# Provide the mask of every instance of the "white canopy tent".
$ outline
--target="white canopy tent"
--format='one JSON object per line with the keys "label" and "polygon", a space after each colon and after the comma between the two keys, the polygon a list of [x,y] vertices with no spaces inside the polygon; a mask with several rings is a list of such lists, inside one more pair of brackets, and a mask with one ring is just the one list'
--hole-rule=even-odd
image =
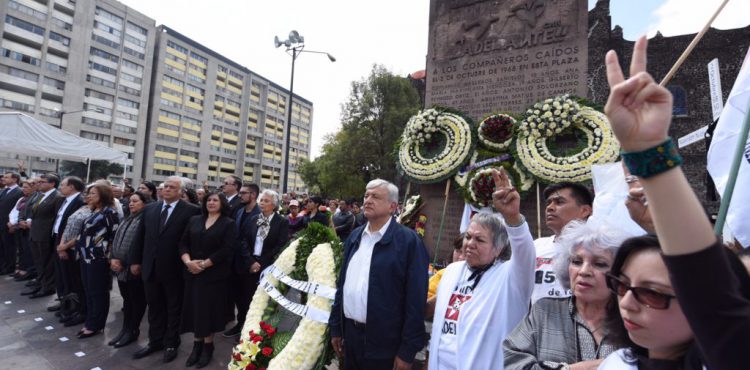
{"label": "white canopy tent", "polygon": [[13,112],[0,112],[0,152],[42,157],[53,158],[90,163],[90,160],[105,160],[120,163],[126,169],[127,154],[100,144],[94,141],[82,138],[69,132],[53,127],[48,124],[21,113]]}

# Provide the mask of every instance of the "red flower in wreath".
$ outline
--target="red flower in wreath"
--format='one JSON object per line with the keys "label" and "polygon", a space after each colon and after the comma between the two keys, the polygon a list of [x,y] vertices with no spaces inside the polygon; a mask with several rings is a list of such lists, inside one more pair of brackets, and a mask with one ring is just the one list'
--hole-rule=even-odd
{"label": "red flower in wreath", "polygon": [[261,352],[263,355],[268,357],[273,353],[273,349],[270,347],[264,347]]}
{"label": "red flower in wreath", "polygon": [[245,370],[257,370],[257,366],[251,363],[249,364],[245,367]]}

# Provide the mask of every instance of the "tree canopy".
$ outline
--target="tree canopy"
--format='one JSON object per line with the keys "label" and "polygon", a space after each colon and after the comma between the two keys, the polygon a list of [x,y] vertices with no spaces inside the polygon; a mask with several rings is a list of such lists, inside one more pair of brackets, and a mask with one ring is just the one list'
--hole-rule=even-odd
{"label": "tree canopy", "polygon": [[[121,164],[113,163],[103,160],[92,160],[91,162],[89,180],[106,179],[111,175],[122,175],[124,169]],[[67,176],[75,176],[79,177],[85,181],[87,173],[88,167],[87,163],[70,161],[61,161],[61,172]]]}
{"label": "tree canopy", "polygon": [[383,66],[374,65],[369,76],[359,81],[352,82],[351,91],[347,101],[342,104],[341,128],[338,132],[326,136],[320,156],[311,162],[307,160],[300,165],[299,171],[302,178],[311,190],[325,196],[342,198],[362,195],[367,182],[373,179],[380,178],[399,184],[402,180],[397,170],[397,143],[409,118],[422,108],[418,92],[407,78],[394,75]]}

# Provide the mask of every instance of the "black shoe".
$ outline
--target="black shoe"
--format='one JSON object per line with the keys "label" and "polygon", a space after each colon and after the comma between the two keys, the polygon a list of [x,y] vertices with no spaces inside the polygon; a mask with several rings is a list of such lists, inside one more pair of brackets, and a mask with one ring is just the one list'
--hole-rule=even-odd
{"label": "black shoe", "polygon": [[40,283],[35,279],[33,279],[29,281],[24,285],[27,287],[39,287],[40,285]]}
{"label": "black shoe", "polygon": [[128,331],[115,343],[114,344],[114,348],[120,348],[128,345],[136,341],[140,333],[139,329],[134,331]]}
{"label": "black shoe", "polygon": [[151,354],[159,351],[165,348],[161,345],[154,345],[150,344],[142,348],[133,354],[133,358],[135,359],[139,359],[147,356]]}
{"label": "black shoe", "polygon": [[35,294],[39,292],[42,289],[39,287],[31,287],[31,289],[26,291],[21,292],[21,295],[24,296],[30,296]]}
{"label": "black shoe", "polygon": [[237,324],[228,330],[224,332],[223,332],[222,336],[226,338],[230,338],[239,335],[241,331],[244,324],[238,323]]}
{"label": "black shoe", "polygon": [[198,368],[202,368],[206,366],[211,362],[214,349],[214,347],[213,343],[206,343],[203,345],[203,349],[200,358],[197,363],[196,367]]}
{"label": "black shoe", "polygon": [[36,293],[29,296],[29,298],[35,299],[36,298],[40,298],[50,296],[56,293],[55,292],[54,290],[50,290],[48,291],[40,291]]}
{"label": "black shoe", "polygon": [[199,360],[203,349],[204,343],[203,341],[194,341],[194,344],[191,352],[185,364],[186,367],[190,367],[196,364]]}
{"label": "black shoe", "polygon": [[59,312],[61,308],[61,304],[59,303],[57,303],[47,307],[47,311],[52,312]]}
{"label": "black shoe", "polygon": [[77,334],[78,339],[83,339],[95,336],[102,333],[102,330],[98,330],[96,331],[92,331],[88,333],[82,332],[78,335]]}
{"label": "black shoe", "polygon": [[33,277],[34,279],[34,274],[28,273],[29,272],[22,274],[17,274],[14,278],[14,280],[19,282],[22,281],[27,281],[32,279]]}
{"label": "black shoe", "polygon": [[67,327],[76,326],[81,324],[85,322],[85,316],[80,314],[76,314],[64,323],[64,326]]}
{"label": "black shoe", "polygon": [[176,347],[167,347],[165,350],[163,358],[163,363],[168,363],[172,361],[177,357],[178,353],[178,351]]}
{"label": "black shoe", "polygon": [[112,346],[122,338],[125,334],[127,332],[126,328],[123,327],[119,333],[111,340],[107,343],[110,346]]}

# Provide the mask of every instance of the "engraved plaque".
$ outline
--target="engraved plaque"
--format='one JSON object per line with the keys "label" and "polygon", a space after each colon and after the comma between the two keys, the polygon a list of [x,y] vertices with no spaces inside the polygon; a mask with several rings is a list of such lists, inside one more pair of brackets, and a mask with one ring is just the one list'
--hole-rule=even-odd
{"label": "engraved plaque", "polygon": [[588,52],[587,29],[588,20],[587,1],[581,0],[431,0],[427,71],[426,106],[441,105],[459,109],[477,120],[492,112],[505,111],[519,113],[537,101],[560,94],[569,93],[585,97],[587,93],[586,81]]}

